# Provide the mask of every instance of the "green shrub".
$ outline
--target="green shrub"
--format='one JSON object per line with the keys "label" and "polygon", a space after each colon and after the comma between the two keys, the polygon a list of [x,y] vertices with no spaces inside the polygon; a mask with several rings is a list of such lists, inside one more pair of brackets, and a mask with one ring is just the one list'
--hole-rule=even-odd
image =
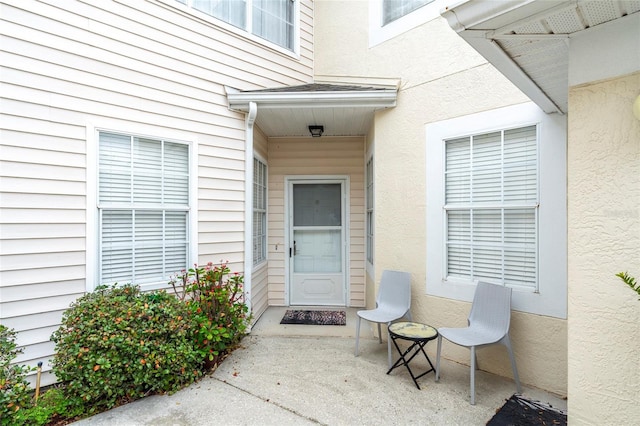
{"label": "green shrub", "polygon": [[73,401],[82,401],[84,413],[92,414],[153,393],[173,392],[191,383],[201,376],[201,356],[195,348],[191,320],[185,304],[165,292],[141,293],[138,287],[130,285],[101,288],[80,298],[63,314],[62,325],[51,337],[56,344],[56,353],[52,362],[53,372],[64,385],[64,392]]}
{"label": "green shrub", "polygon": [[243,276],[238,273],[231,273],[226,262],[216,266],[210,263],[203,267],[197,267],[184,271],[173,279],[171,283],[177,296],[186,303],[196,325],[196,344],[204,361],[211,365],[217,364],[221,358],[235,348],[246,332],[250,319],[247,306],[244,300],[243,285]]}
{"label": "green shrub", "polygon": [[12,420],[16,412],[29,406],[31,401],[31,391],[28,383],[26,379],[27,374],[34,369],[23,365],[11,364],[14,359],[23,351],[17,347],[15,342],[16,332],[12,329],[0,324],[0,419],[2,425],[14,424]]}
{"label": "green shrub", "polygon": [[62,419],[72,419],[82,414],[82,410],[78,410],[77,407],[82,405],[75,404],[76,408],[72,402],[63,392],[61,388],[51,388],[43,393],[41,397],[30,407],[16,412],[14,416],[12,425],[17,426],[40,426],[50,424]]}

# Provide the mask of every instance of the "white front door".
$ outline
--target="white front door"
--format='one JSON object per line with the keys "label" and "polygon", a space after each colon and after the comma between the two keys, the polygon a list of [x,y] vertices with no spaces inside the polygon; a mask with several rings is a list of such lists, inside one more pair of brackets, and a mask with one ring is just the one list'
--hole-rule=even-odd
{"label": "white front door", "polygon": [[294,305],[345,305],[345,262],[346,254],[345,240],[345,180],[322,180],[301,179],[288,181],[288,218],[289,228],[288,233],[289,249],[289,304]]}

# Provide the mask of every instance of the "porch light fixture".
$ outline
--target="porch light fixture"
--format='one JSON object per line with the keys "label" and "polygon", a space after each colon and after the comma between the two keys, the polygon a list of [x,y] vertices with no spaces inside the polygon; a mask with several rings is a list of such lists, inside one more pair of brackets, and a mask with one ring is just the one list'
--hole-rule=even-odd
{"label": "porch light fixture", "polygon": [[321,137],[324,131],[324,126],[322,125],[309,125],[308,128],[310,133],[312,137]]}

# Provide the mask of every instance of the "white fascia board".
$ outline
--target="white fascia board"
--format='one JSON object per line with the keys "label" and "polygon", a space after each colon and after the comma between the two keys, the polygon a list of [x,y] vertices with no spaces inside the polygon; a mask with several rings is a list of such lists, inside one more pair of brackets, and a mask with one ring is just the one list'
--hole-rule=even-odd
{"label": "white fascia board", "polygon": [[347,107],[358,107],[378,109],[396,107],[397,90],[381,90],[345,92],[341,91],[331,92],[236,92],[227,89],[230,110],[248,111],[250,102],[256,102],[258,109],[299,108],[313,108],[324,107],[328,108]]}
{"label": "white fascia board", "polygon": [[505,14],[534,2],[537,0],[505,0],[499,1],[491,0],[487,1],[467,0],[463,0],[446,7],[441,11],[441,15],[446,18],[451,28],[459,33],[466,30],[482,24],[487,21],[495,19]]}

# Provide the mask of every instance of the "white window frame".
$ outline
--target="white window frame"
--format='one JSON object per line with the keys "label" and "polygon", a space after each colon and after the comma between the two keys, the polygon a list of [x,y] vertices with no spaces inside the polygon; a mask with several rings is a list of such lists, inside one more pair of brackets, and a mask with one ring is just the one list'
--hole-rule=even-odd
{"label": "white window frame", "polygon": [[195,17],[214,25],[218,26],[243,37],[250,39],[280,52],[297,58],[300,51],[300,10],[299,1],[295,0],[289,0],[294,4],[293,11],[293,45],[290,49],[268,40],[252,32],[253,19],[252,21],[253,0],[247,0],[246,24],[246,28],[241,28],[207,13],[201,11],[192,7],[192,0],[160,0],[171,6],[185,11]]}
{"label": "white window frame", "polygon": [[[252,228],[253,266],[257,266],[263,263],[267,262],[267,238],[268,224],[267,220],[268,192],[268,167],[266,162],[260,157],[256,155],[254,158],[254,167],[253,196]],[[262,165],[264,168],[264,182],[261,183],[256,181],[255,177],[256,165]],[[262,227],[264,231],[262,234],[255,234],[255,215],[259,213],[262,221]],[[258,208],[256,205],[256,187],[262,192],[262,194],[264,201],[264,208]],[[260,257],[256,256],[256,239],[261,239],[262,253]]]}
{"label": "white window frame", "polygon": [[368,266],[373,266],[374,262],[374,251],[375,247],[374,243],[375,209],[375,202],[374,191],[375,187],[374,170],[374,164],[373,155],[369,155],[366,161],[365,168],[365,233],[366,237],[365,250],[366,260]]}
{"label": "white window frame", "polygon": [[426,292],[430,295],[471,302],[475,291],[475,282],[460,280],[446,280],[445,248],[446,218],[444,208],[444,183],[445,141],[474,134],[481,134],[523,126],[538,125],[539,202],[538,213],[538,292],[514,288],[512,304],[514,310],[562,318],[567,318],[567,245],[566,172],[566,116],[545,113],[531,102],[437,122],[426,126],[426,186],[427,222],[426,257],[427,273]]}
{"label": "white window frame", "polygon": [[[197,141],[190,141],[185,138],[185,134],[181,132],[171,132],[166,136],[153,135],[149,133],[145,134],[133,131],[132,126],[124,125],[119,129],[104,127],[98,127],[90,124],[86,126],[87,134],[87,185],[86,258],[86,290],[90,292],[100,285],[101,267],[100,215],[98,206],[99,194],[99,136],[101,132],[122,134],[128,136],[186,144],[189,148],[189,181],[188,185],[189,197],[187,232],[188,243],[186,268],[197,261],[197,237],[198,233],[197,222]],[[170,288],[167,278],[166,282],[157,282],[141,284],[137,283],[143,291]]]}
{"label": "white window frame", "polygon": [[398,6],[402,8],[407,6],[409,2],[411,2],[414,0],[382,0],[383,6],[383,25],[387,25],[398,19],[411,13],[418,10],[420,7],[424,7],[429,3],[435,0],[419,0],[421,3],[414,4],[414,10],[407,10],[403,13],[394,19],[392,19],[385,23],[384,9],[387,4],[392,4]]}
{"label": "white window frame", "polygon": [[445,7],[445,0],[435,0],[385,25],[383,22],[383,0],[369,0],[369,47],[373,47],[393,38],[418,26],[434,19],[440,17],[440,10]]}

